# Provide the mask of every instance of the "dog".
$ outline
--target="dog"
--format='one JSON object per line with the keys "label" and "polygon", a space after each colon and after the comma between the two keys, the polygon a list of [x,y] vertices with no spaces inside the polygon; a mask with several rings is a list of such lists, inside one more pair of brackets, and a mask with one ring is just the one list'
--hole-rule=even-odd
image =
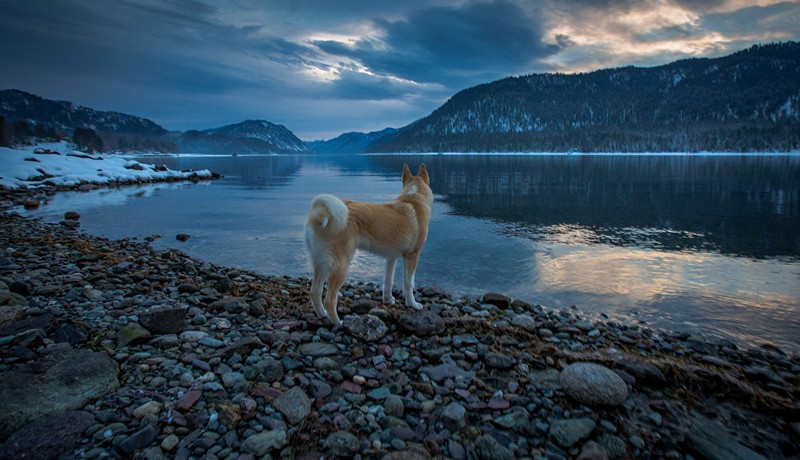
{"label": "dog", "polygon": [[[328,194],[317,195],[312,201],[304,231],[305,243],[312,262],[313,275],[310,293],[311,301],[318,316],[327,318],[336,326],[341,324],[337,309],[338,293],[344,281],[356,249],[364,250],[384,257],[386,262],[382,299],[385,304],[395,305],[392,288],[395,267],[398,259],[403,257],[404,291],[405,305],[419,311],[422,307],[413,295],[415,273],[421,251],[427,236],[433,201],[428,172],[424,164],[420,165],[415,177],[405,163],[402,172],[402,188],[400,194],[392,201],[380,204],[343,200]],[[322,295],[324,282],[328,282],[324,304]]]}

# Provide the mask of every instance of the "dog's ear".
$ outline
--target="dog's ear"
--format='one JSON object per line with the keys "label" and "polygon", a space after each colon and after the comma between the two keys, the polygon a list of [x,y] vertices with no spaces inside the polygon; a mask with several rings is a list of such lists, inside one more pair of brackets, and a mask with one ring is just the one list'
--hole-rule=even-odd
{"label": "dog's ear", "polygon": [[409,167],[408,164],[404,164],[403,168],[402,177],[402,183],[405,184],[411,181],[413,177]]}
{"label": "dog's ear", "polygon": [[421,163],[419,167],[417,175],[419,177],[427,184],[430,185],[430,182],[428,173],[426,167],[424,163]]}

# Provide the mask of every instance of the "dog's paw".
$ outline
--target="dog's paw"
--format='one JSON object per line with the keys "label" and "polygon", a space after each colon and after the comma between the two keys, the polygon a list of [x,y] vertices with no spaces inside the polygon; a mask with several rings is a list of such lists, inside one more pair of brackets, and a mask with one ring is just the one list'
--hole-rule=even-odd
{"label": "dog's paw", "polygon": [[423,308],[422,304],[419,303],[414,300],[415,301],[407,302],[407,306],[415,310],[422,310]]}
{"label": "dog's paw", "polygon": [[388,295],[390,296],[384,296],[383,299],[383,303],[389,305],[394,305],[396,304],[396,300],[394,296]]}

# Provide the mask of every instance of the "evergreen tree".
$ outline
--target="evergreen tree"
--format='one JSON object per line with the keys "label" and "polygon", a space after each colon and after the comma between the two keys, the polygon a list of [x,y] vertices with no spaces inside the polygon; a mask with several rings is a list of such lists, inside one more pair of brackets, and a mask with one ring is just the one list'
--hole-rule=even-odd
{"label": "evergreen tree", "polygon": [[1,116],[0,117],[0,146],[8,146],[8,143],[6,133],[5,118]]}
{"label": "evergreen tree", "polygon": [[97,151],[101,151],[104,149],[103,142],[99,135],[91,128],[76,128],[73,134],[72,142],[77,145],[79,149],[90,152]]}
{"label": "evergreen tree", "polygon": [[20,120],[13,123],[11,131],[11,139],[13,143],[18,144],[22,144],[28,142],[33,135],[33,132],[27,122]]}

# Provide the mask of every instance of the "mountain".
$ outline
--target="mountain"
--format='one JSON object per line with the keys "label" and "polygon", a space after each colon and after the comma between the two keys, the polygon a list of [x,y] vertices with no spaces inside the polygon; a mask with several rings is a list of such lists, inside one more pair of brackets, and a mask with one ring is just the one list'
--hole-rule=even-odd
{"label": "mountain", "polygon": [[14,131],[7,137],[14,141],[22,141],[33,136],[73,138],[76,130],[84,134],[87,128],[95,132],[101,140],[99,150],[116,151],[137,151],[180,152],[219,154],[247,153],[252,154],[279,153],[306,153],[309,149],[286,127],[265,121],[248,121],[203,131],[170,132],[148,119],[116,112],[103,112],[64,101],[53,101],[22,91],[12,89],[0,91],[0,115],[4,120],[5,130]]}
{"label": "mountain", "polygon": [[71,102],[50,100],[20,90],[11,89],[0,91],[0,117],[4,117],[8,126],[18,122],[26,122],[39,131],[53,131],[62,137],[71,137],[76,128],[88,128],[94,130],[103,140],[106,148],[110,150],[120,150],[137,149],[144,150],[175,151],[177,147],[166,139],[167,130],[148,119],[117,112],[100,111],[77,105]]}
{"label": "mountain", "polygon": [[345,133],[333,139],[322,141],[315,141],[307,143],[308,148],[317,153],[328,154],[345,154],[364,153],[375,144],[381,142],[386,142],[399,131],[393,128],[387,128],[383,130],[368,133],[354,132]]}
{"label": "mountain", "polygon": [[800,42],[760,45],[720,58],[687,59],[652,68],[625,67],[578,74],[536,74],[508,78],[461,91],[428,116],[403,128],[393,137],[369,147],[373,152],[448,151],[642,152],[649,151],[786,151],[800,148]]}
{"label": "mountain", "polygon": [[[199,135],[197,131],[186,133],[179,139],[178,143],[182,151],[190,151],[200,153],[218,153],[222,150],[226,153],[246,153],[250,154],[269,153],[307,153],[308,149],[305,144],[283,125],[278,125],[262,120],[247,120],[240,123],[228,125],[219,128],[204,130]],[[197,141],[202,139],[206,146],[198,144]]]}

